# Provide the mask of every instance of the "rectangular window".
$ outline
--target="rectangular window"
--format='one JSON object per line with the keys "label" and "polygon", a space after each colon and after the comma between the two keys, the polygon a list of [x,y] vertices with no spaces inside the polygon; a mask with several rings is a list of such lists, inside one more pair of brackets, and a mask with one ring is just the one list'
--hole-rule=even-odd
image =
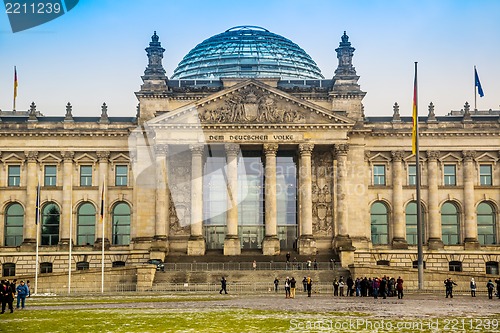
{"label": "rectangular window", "polygon": [[11,187],[19,187],[20,185],[20,166],[18,165],[10,165],[12,166],[8,166],[8,186]]}
{"label": "rectangular window", "polygon": [[117,165],[115,169],[115,186],[127,186],[128,182],[128,166],[124,165]]}
{"label": "rectangular window", "polygon": [[386,185],[385,176],[385,165],[374,165],[373,168],[373,184],[376,185]]}
{"label": "rectangular window", "polygon": [[52,165],[48,165],[44,167],[44,186],[56,186],[56,179],[57,171],[57,167]]}
{"label": "rectangular window", "polygon": [[456,166],[454,165],[444,165],[444,185],[447,186],[456,186]]}
{"label": "rectangular window", "polygon": [[417,185],[416,184],[416,165],[408,165],[408,185],[413,186]]}
{"label": "rectangular window", "polygon": [[483,186],[491,186],[492,184],[492,166],[490,165],[480,165],[480,185]]}
{"label": "rectangular window", "polygon": [[92,186],[92,166],[81,166],[80,169],[80,186]]}

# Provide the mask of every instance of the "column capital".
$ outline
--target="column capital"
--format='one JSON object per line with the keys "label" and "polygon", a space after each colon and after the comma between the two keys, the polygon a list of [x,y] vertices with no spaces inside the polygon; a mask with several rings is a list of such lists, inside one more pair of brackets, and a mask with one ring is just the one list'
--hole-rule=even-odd
{"label": "column capital", "polygon": [[71,161],[71,163],[74,157],[75,153],[71,151],[62,151],[61,154],[63,158],[64,161]]}
{"label": "column capital", "polygon": [[225,150],[227,155],[237,155],[239,152],[240,148],[239,144],[233,143],[226,143],[225,146]]}
{"label": "column capital", "polygon": [[427,157],[429,161],[437,161],[438,157],[439,159],[440,151],[427,151]]}
{"label": "column capital", "polygon": [[349,150],[349,145],[347,144],[335,144],[334,149],[334,153],[335,151],[336,156],[347,156],[347,154]]}
{"label": "column capital", "polygon": [[267,143],[269,144],[265,144],[264,143],[263,148],[266,155],[272,154],[270,155],[276,155],[279,145],[277,144],[271,143]]}
{"label": "column capital", "polygon": [[476,156],[476,151],[472,151],[466,150],[467,151],[463,151],[462,154],[465,161],[472,161]]}
{"label": "column capital", "polygon": [[401,162],[404,156],[404,151],[399,150],[397,151],[391,151],[392,160],[395,161]]}
{"label": "column capital", "polygon": [[36,162],[37,160],[38,155],[38,151],[25,151],[25,156],[29,163],[30,162]]}
{"label": "column capital", "polygon": [[299,144],[299,151],[301,155],[309,154],[309,156],[312,152],[314,148],[314,144],[308,143],[303,143]]}
{"label": "column capital", "polygon": [[107,162],[109,158],[110,154],[110,151],[97,151],[97,156],[100,162]]}
{"label": "column capital", "polygon": [[194,154],[202,155],[204,151],[204,145],[200,144],[191,144],[190,143],[189,148],[194,156]]}
{"label": "column capital", "polygon": [[162,155],[166,155],[168,152],[168,145],[166,144],[156,144],[154,147],[156,156]]}

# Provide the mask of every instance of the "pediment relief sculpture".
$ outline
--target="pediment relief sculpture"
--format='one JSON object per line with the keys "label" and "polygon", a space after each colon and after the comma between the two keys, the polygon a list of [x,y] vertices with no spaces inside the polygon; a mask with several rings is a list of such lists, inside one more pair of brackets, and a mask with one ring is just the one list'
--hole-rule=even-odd
{"label": "pediment relief sculpture", "polygon": [[306,121],[303,112],[295,105],[256,88],[252,86],[248,86],[239,91],[230,95],[220,103],[218,105],[199,108],[199,118],[202,123],[212,123],[216,124],[221,123],[305,123]]}

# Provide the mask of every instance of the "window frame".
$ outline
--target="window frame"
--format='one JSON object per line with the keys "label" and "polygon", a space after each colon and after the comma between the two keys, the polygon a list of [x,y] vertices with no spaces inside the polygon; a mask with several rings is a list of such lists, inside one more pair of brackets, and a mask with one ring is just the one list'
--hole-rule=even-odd
{"label": "window frame", "polygon": [[53,263],[49,262],[41,262],[40,265],[40,273],[43,274],[48,274],[53,273]]}
{"label": "window frame", "polygon": [[[51,187],[53,187],[57,186],[57,165],[44,165],[44,186]],[[49,170],[53,170],[54,172],[53,174],[49,174],[48,171]]]}
{"label": "window frame", "polygon": [[[83,187],[88,187],[92,186],[93,176],[93,174],[92,165],[80,165],[80,186]],[[90,170],[90,174],[84,174],[84,168],[89,168]],[[88,180],[90,180],[90,185],[88,181]]]}
{"label": "window frame", "polygon": [[[20,187],[21,170],[21,166],[19,165],[8,165],[8,173],[7,186],[10,187]],[[10,171],[14,169],[15,167],[18,171],[18,175],[15,175]],[[17,184],[16,182],[17,179]],[[12,181],[13,179],[13,183]]]}
{"label": "window frame", "polygon": [[[17,202],[13,202],[7,206],[5,210],[4,225],[4,246],[20,246],[22,243],[24,235],[23,232],[25,220],[25,212],[24,208],[21,204]],[[22,210],[22,215],[9,214],[9,210],[18,205]],[[21,225],[13,224],[15,225],[9,224],[9,220],[19,218],[22,217],[22,221]],[[9,235],[8,229],[20,229],[20,232]],[[15,239],[14,240],[13,245],[10,245],[10,241],[7,240],[11,238]]]}
{"label": "window frame", "polygon": [[450,261],[449,264],[449,271],[452,272],[462,272],[463,270],[463,263],[460,261]]}
{"label": "window frame", "polygon": [[[444,164],[443,167],[443,185],[446,186],[457,186],[457,168],[456,164]],[[447,172],[447,168],[448,170],[449,168],[453,168],[453,174]]]}
{"label": "window frame", "polygon": [[16,265],[17,264],[8,262],[9,263],[3,263],[2,266],[2,274],[4,277],[15,276],[16,276]]}
{"label": "window frame", "polygon": [[[493,168],[491,164],[480,164],[479,167],[479,182],[480,186],[493,186]],[[485,175],[482,171],[483,167],[487,167],[489,168],[489,172],[486,174]],[[488,182],[483,182],[483,179],[485,179],[489,180],[489,184]]]}
{"label": "window frame", "polygon": [[[128,186],[128,165],[127,165],[120,164],[115,166],[115,186]],[[120,174],[119,171],[120,170],[125,170],[125,172],[124,174]],[[125,182],[123,182],[123,179],[125,179]]]}
{"label": "window frame", "polygon": [[[408,164],[408,186],[416,186],[416,179],[417,173],[416,164]],[[414,173],[411,172],[411,169],[413,169]]]}
{"label": "window frame", "polygon": [[[382,164],[374,164],[372,169],[373,175],[373,185],[376,186],[386,186],[386,176],[387,178],[386,169],[386,165]],[[376,172],[376,170],[379,170],[380,169],[384,172],[380,173]]]}
{"label": "window frame", "polygon": [[[370,207],[370,225],[371,241],[373,245],[389,245],[389,238],[390,234],[389,229],[389,223],[390,215],[389,208],[384,202],[380,201],[374,201]],[[381,204],[385,209],[385,214],[374,214],[372,211],[375,204]],[[383,233],[379,233],[373,234],[373,225],[378,226],[385,226],[387,232]],[[374,223],[373,216],[385,216],[385,223]],[[386,237],[385,241],[379,240],[384,237]],[[374,238],[375,236],[378,240],[376,243]],[[375,221],[379,221],[378,217]]]}
{"label": "window frame", "polygon": [[[452,202],[448,201],[447,201],[441,206],[440,211],[441,219],[440,219],[442,231],[442,240],[445,246],[446,245],[458,245],[462,243],[461,234],[462,230],[461,229],[460,211],[456,204]],[[455,213],[454,215],[448,214],[443,214],[443,207],[448,204],[452,205],[455,209]],[[442,227],[445,225],[456,226],[457,233],[455,234],[450,233],[444,234],[443,231],[445,228]],[[443,216],[455,216],[456,218],[456,225],[455,223],[453,224],[449,223],[443,224]],[[457,243],[450,243],[449,241],[452,235],[456,235],[457,237]],[[445,240],[445,235],[447,236],[446,241]]]}

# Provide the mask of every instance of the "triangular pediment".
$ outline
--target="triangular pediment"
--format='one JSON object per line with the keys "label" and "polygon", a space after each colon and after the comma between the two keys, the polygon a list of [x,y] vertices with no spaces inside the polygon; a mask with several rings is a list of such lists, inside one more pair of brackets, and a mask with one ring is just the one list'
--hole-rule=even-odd
{"label": "triangular pediment", "polygon": [[283,125],[329,125],[345,127],[351,127],[356,122],[342,115],[336,114],[322,107],[308,101],[303,100],[257,80],[250,79],[172,111],[164,114],[149,121],[147,125],[180,125],[184,124],[191,125],[197,124],[203,126],[250,125],[254,126]]}

